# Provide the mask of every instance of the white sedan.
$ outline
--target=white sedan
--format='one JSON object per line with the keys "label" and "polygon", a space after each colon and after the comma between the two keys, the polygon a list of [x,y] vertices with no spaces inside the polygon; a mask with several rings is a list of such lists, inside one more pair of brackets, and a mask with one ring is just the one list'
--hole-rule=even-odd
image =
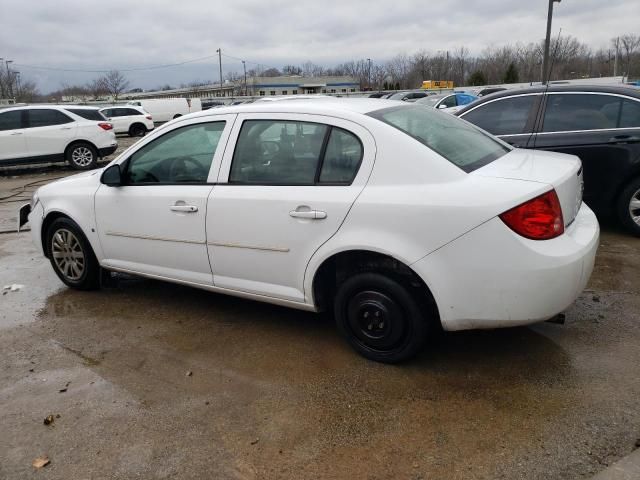
{"label": "white sedan", "polygon": [[582,201],[582,166],[577,156],[515,149],[458,118],[413,104],[373,99],[265,102],[208,110],[179,118],[141,140],[101,170],[81,174],[41,187],[21,211],[20,222],[30,221],[34,240],[64,284],[81,290],[99,287],[102,271],[124,272],[310,311],[333,310],[338,327],[355,350],[374,361],[395,362],[410,358],[421,349],[432,328],[451,330],[515,326],[548,320],[571,305],[585,286],[592,271],[600,230],[594,214]]}

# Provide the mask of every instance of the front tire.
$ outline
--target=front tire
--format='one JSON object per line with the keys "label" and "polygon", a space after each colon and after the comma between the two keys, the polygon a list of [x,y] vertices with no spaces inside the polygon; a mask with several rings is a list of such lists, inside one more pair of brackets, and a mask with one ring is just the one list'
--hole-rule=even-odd
{"label": "front tire", "polygon": [[98,154],[96,148],[91,144],[84,142],[79,142],[71,145],[67,150],[66,159],[73,168],[77,170],[88,170],[93,168],[97,165]]}
{"label": "front tire", "polygon": [[622,191],[618,199],[617,206],[617,214],[619,219],[623,225],[628,231],[637,236],[640,236],[640,178],[636,178]]}
{"label": "front tire", "polygon": [[82,290],[90,290],[98,288],[100,283],[100,267],[91,246],[78,225],[69,218],[62,217],[54,220],[47,230],[46,237],[48,255],[53,269],[63,283],[70,287]]}
{"label": "front tire", "polygon": [[334,302],[334,310],[337,326],[350,345],[359,353],[368,359],[385,363],[397,363],[415,356],[422,348],[427,338],[428,324],[418,300],[403,284],[388,276],[378,273],[369,272],[353,275],[338,287]]}

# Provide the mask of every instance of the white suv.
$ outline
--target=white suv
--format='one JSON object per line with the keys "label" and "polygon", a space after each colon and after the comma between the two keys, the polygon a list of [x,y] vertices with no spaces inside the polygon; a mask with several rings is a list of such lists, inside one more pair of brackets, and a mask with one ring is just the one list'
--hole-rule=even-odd
{"label": "white suv", "polygon": [[97,108],[76,106],[35,105],[0,109],[0,166],[21,164],[66,161],[75,169],[85,170],[95,167],[98,159],[111,154],[118,148],[113,127],[102,115]]}
{"label": "white suv", "polygon": [[130,136],[143,136],[148,132],[154,129],[154,124],[152,116],[142,108],[128,105],[126,106],[116,106],[103,108],[99,110],[113,125],[115,133],[126,133]]}

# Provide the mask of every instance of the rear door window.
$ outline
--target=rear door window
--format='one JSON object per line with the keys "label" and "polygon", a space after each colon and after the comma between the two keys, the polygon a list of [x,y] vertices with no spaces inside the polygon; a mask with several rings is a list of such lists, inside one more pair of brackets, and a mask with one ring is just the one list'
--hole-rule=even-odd
{"label": "rear door window", "polygon": [[620,119],[620,128],[636,128],[640,127],[640,101],[628,100],[625,99],[622,104],[621,114]]}
{"label": "rear door window", "polygon": [[14,130],[24,128],[22,122],[22,110],[14,110],[0,113],[0,131]]}
{"label": "rear door window", "polygon": [[590,94],[567,94],[548,94],[542,130],[544,132],[553,132],[610,129],[617,127],[618,119],[622,102],[620,97],[610,95]]}
{"label": "rear door window", "polygon": [[343,184],[350,184],[353,180],[357,172],[363,156],[363,149],[362,144],[358,138],[351,133],[337,127],[333,127],[327,145],[322,165],[319,179],[320,183]]}
{"label": "rear door window", "polygon": [[106,119],[101,112],[97,110],[87,109],[73,109],[69,108],[68,111],[81,117],[88,120],[97,121],[102,121],[106,120]]}
{"label": "rear door window", "polygon": [[528,120],[536,98],[534,95],[522,95],[518,96],[502,98],[479,106],[462,116],[466,120],[495,135],[510,135],[528,133],[526,130]]}
{"label": "rear door window", "polygon": [[49,109],[28,109],[28,124],[29,128],[52,126],[74,122],[71,118],[57,110]]}
{"label": "rear door window", "polygon": [[229,179],[230,183],[298,185],[314,184],[328,126],[322,124],[292,121],[268,120],[248,120],[243,123],[234,153]]}

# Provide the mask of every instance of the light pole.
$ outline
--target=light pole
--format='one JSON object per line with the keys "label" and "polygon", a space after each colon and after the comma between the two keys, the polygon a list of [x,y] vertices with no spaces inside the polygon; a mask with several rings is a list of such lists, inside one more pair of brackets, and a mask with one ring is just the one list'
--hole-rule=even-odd
{"label": "light pole", "polygon": [[221,50],[220,48],[215,51],[219,54],[219,65],[220,85],[220,96],[224,96],[222,95],[223,91],[222,89],[223,87],[222,69],[221,58]]}
{"label": "light pole", "polygon": [[243,59],[242,61],[244,73],[244,88],[245,92],[244,93],[246,97],[248,95],[247,90],[247,86],[246,67],[246,63]]}
{"label": "light pole", "polygon": [[[5,96],[4,82],[0,81],[0,97],[2,98],[6,97]],[[1,56],[0,58],[0,62],[4,61],[4,60]]]}
{"label": "light pole", "polygon": [[368,66],[368,86],[371,91],[371,59],[369,58],[367,58]]}
{"label": "light pole", "polygon": [[544,49],[543,66],[543,72],[542,85],[546,84],[549,77],[549,58],[550,40],[551,30],[553,11],[553,5],[555,2],[560,3],[561,0],[549,0],[548,13],[547,25],[545,43]]}

